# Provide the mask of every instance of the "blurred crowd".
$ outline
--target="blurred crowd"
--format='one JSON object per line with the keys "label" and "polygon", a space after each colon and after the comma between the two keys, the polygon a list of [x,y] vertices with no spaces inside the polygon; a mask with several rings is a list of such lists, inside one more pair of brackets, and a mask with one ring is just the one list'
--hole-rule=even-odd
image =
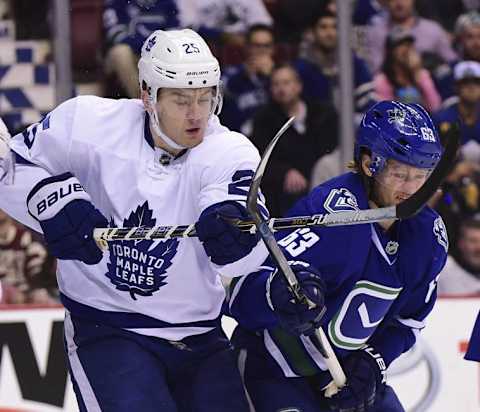
{"label": "blurred crowd", "polygon": [[[137,63],[141,45],[153,30],[192,27],[208,41],[222,66],[224,98],[221,120],[227,126],[248,136],[261,152],[288,117],[295,116],[295,121],[276,148],[264,179],[263,189],[272,216],[280,216],[313,187],[345,170],[339,155],[339,68],[337,54],[337,6],[333,0],[71,0],[73,13],[80,6],[99,12],[101,53],[95,56],[94,80],[101,85],[101,95],[114,98],[137,98],[139,93]],[[441,189],[430,203],[444,218],[449,232],[450,256],[439,282],[440,294],[480,295],[480,0],[357,0],[352,2],[352,25],[353,99],[356,125],[364,111],[378,100],[391,99],[423,105],[432,115],[442,138],[458,122],[460,129],[462,146],[455,166]],[[4,303],[39,303],[55,301],[54,261],[49,258],[39,238],[0,213],[0,278],[4,291]],[[51,5],[46,1],[33,13],[28,0],[4,1],[0,2],[0,17],[16,21],[18,39],[38,39],[51,37]],[[83,66],[74,66],[74,77],[79,78]],[[96,30],[93,20],[90,29]]]}

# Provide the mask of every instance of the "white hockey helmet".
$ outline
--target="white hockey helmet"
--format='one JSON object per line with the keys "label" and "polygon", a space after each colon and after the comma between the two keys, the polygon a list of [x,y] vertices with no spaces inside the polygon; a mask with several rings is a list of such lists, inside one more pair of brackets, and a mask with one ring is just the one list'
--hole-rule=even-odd
{"label": "white hockey helmet", "polygon": [[[146,89],[154,107],[157,102],[158,90],[162,88],[193,88],[216,87],[215,101],[211,112],[219,112],[221,107],[220,74],[220,69],[218,61],[213,55],[204,39],[190,28],[182,30],[171,30],[167,31],[159,30],[154,31],[143,44],[141,55],[138,65],[139,71],[139,83],[142,90]],[[157,117],[155,112],[155,119],[158,123]]]}

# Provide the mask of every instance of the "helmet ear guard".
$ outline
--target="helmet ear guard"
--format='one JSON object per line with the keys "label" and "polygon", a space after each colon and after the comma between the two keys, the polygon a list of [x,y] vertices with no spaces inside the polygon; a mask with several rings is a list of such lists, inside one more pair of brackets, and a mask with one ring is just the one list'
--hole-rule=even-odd
{"label": "helmet ear guard", "polygon": [[380,155],[372,152],[371,157],[371,161],[369,167],[369,171],[371,172],[372,176],[377,174],[379,172],[385,167],[387,159]]}

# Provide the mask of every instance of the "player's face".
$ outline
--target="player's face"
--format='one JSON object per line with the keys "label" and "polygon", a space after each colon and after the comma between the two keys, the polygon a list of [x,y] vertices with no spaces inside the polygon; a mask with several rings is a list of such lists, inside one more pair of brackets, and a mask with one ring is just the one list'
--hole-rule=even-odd
{"label": "player's face", "polygon": [[381,206],[391,206],[396,205],[412,196],[423,184],[427,179],[430,173],[431,169],[422,169],[407,165],[392,159],[389,159],[386,166],[378,173],[375,176],[374,194],[376,202]]}
{"label": "player's face", "polygon": [[156,106],[160,127],[165,134],[177,143],[183,146],[191,148],[202,142],[204,135],[208,119],[212,112],[214,104],[214,93],[213,88],[188,89],[180,89],[166,88],[161,90],[158,99]]}

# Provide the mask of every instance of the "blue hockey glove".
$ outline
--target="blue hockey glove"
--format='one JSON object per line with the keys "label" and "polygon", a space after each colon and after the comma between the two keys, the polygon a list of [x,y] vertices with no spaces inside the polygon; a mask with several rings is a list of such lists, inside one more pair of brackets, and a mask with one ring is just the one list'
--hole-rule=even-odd
{"label": "blue hockey glove", "polygon": [[267,301],[277,317],[281,327],[287,331],[295,335],[309,335],[314,333],[316,328],[320,326],[325,309],[324,301],[325,285],[320,273],[312,266],[304,262],[293,262],[289,264],[298,279],[302,293],[312,301],[316,306],[313,308],[309,308],[306,303],[297,302],[284,276],[278,269],[274,271],[267,281],[266,286]]}
{"label": "blue hockey glove", "polygon": [[227,221],[231,219],[249,220],[249,216],[245,208],[238,203],[233,201],[225,201],[227,202],[218,203],[211,206],[204,210],[195,226],[198,237],[202,243],[207,255],[210,257],[212,262],[219,265],[224,265],[232,263],[248,255],[257,243],[259,239],[257,235],[253,235],[247,232],[243,232]]}
{"label": "blue hockey glove", "polygon": [[385,374],[386,366],[382,356],[369,346],[363,349],[355,351],[345,359],[343,363],[344,371],[347,378],[347,385],[336,394],[327,400],[330,410],[342,412],[364,412],[374,409],[375,398],[385,384]]}
{"label": "blue hockey glove", "polygon": [[27,206],[30,214],[39,221],[49,250],[52,255],[60,259],[70,260],[79,260],[87,264],[97,264],[102,258],[102,253],[93,238],[93,229],[97,227],[107,227],[108,223],[105,217],[92,205],[90,197],[84,190],[79,181],[69,173],[45,179],[39,182],[31,191],[27,199]]}

